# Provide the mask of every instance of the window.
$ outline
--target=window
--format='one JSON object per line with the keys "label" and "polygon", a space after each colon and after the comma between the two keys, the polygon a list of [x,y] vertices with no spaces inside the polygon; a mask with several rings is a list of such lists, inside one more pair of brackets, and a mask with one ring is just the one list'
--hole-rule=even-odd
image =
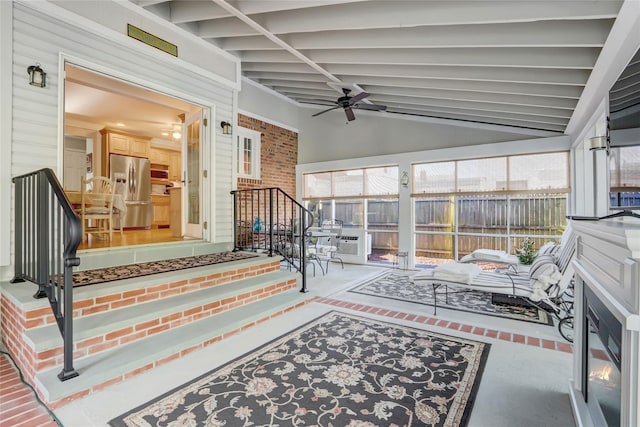
{"label": "window", "polygon": [[638,209],[640,206],[640,146],[629,146],[625,147],[612,147],[610,153],[609,159],[610,175],[610,197],[611,207],[616,208],[629,208]]}
{"label": "window", "polygon": [[304,174],[304,196],[308,209],[314,213],[314,225],[318,226],[324,220],[338,219],[343,221],[344,229],[353,228],[363,229],[370,235],[372,252],[369,256],[369,261],[392,262],[393,253],[397,252],[398,239],[399,205],[398,199],[399,183],[399,171],[397,166],[386,166]]}
{"label": "window", "polygon": [[458,194],[462,193],[471,194],[487,193],[558,192],[563,193],[569,191],[568,152],[555,152],[538,154],[520,155],[442,162],[426,163],[413,165],[413,193],[428,194]]}
{"label": "window", "polygon": [[502,250],[513,253],[525,237],[533,238],[537,248],[550,239],[559,239],[566,224],[566,194],[569,190],[568,152],[519,155],[419,164],[413,165],[413,186],[416,251],[416,265],[438,263],[434,259],[457,259],[477,248]]}
{"label": "window", "polygon": [[239,177],[254,179],[261,179],[260,158],[261,136],[259,132],[244,128],[238,126],[237,137],[237,165],[236,172]]}

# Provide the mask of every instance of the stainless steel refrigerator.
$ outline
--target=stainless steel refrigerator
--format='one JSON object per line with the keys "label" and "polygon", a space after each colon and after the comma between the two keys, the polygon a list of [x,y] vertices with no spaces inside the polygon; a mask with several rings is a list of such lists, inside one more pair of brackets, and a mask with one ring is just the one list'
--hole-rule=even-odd
{"label": "stainless steel refrigerator", "polygon": [[124,199],[125,209],[121,214],[120,227],[150,228],[153,216],[153,210],[151,198],[150,159],[125,156],[121,155],[110,154],[110,178],[115,184],[115,194]]}

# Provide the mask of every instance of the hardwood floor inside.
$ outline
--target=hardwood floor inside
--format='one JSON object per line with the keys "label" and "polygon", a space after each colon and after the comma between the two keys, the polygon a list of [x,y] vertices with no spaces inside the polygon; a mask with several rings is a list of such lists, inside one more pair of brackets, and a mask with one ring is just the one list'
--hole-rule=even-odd
{"label": "hardwood floor inside", "polygon": [[114,230],[112,239],[110,242],[108,236],[104,239],[102,235],[98,236],[91,234],[83,240],[78,249],[80,250],[128,246],[161,243],[191,240],[198,240],[190,237],[174,237],[169,228],[153,228],[151,229],[124,229],[121,237],[120,230]]}

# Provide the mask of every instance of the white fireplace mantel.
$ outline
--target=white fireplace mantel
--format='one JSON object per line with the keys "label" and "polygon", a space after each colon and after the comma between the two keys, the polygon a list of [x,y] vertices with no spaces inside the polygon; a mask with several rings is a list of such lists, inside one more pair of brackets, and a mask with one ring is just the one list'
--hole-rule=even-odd
{"label": "white fireplace mantel", "polygon": [[629,217],[594,221],[573,220],[570,224],[578,236],[574,266],[575,270],[574,357],[573,379],[570,386],[570,394],[575,417],[579,426],[594,426],[593,422],[584,400],[581,380],[584,370],[583,328],[584,310],[583,304],[584,290],[587,286],[618,320],[622,326],[622,355],[621,374],[622,380],[621,427],[636,427],[640,421],[638,410],[640,403],[640,373],[639,369],[640,353],[640,219]]}

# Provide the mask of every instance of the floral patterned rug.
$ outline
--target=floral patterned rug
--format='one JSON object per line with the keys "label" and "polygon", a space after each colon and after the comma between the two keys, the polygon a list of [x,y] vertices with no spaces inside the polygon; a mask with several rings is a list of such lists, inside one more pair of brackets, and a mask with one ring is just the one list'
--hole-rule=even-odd
{"label": "floral patterned rug", "polygon": [[[439,290],[438,295],[438,308],[444,308],[531,322],[553,326],[553,318],[545,311],[533,306],[493,304],[491,293],[467,289],[460,287],[448,286],[448,302],[445,302],[445,296]],[[415,272],[406,271],[401,273],[393,271],[385,275],[363,284],[357,286],[349,290],[350,292],[420,304],[433,306],[433,287],[415,285],[410,278]]]}
{"label": "floral patterned rug", "polygon": [[73,277],[73,286],[76,287],[97,284],[110,281],[139,277],[154,274],[179,270],[221,263],[251,258],[258,256],[257,255],[241,252],[223,252],[217,253],[186,257],[152,262],[148,262],[82,271],[74,272]]}
{"label": "floral patterned rug", "polygon": [[111,426],[350,426],[466,426],[489,352],[490,344],[440,334],[337,312],[330,312],[233,361],[110,421]]}

